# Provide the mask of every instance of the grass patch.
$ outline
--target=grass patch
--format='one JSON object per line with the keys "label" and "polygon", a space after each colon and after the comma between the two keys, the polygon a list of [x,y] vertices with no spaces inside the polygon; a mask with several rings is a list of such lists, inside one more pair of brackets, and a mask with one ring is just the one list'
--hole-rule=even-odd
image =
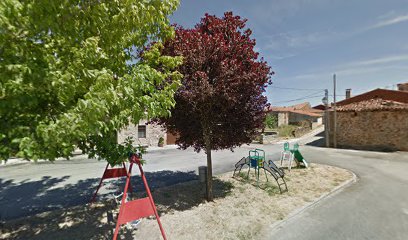
{"label": "grass patch", "polygon": [[291,125],[282,125],[278,127],[279,137],[294,137],[293,133],[298,127],[299,126]]}
{"label": "grass patch", "polygon": [[267,184],[266,182],[266,187],[264,189],[268,194],[270,196],[277,195],[275,194],[280,194],[280,192],[279,188],[275,183],[275,185],[269,182]]}
{"label": "grass patch", "polygon": [[245,182],[249,182],[249,175],[247,173],[241,172],[238,174],[239,178],[240,178]]}

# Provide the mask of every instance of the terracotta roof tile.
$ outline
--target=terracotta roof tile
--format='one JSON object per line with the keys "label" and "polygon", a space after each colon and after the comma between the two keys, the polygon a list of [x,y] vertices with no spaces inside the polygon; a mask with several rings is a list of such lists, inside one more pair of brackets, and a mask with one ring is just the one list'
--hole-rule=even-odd
{"label": "terracotta roof tile", "polygon": [[344,100],[336,103],[337,106],[341,106],[346,105],[352,103],[369,100],[374,99],[380,99],[387,100],[404,103],[408,103],[408,92],[404,91],[400,91],[383,89],[377,89],[370,91]]}
{"label": "terracotta roof tile", "polygon": [[306,102],[304,103],[303,103],[291,106],[283,107],[277,107],[273,106],[269,107],[267,111],[278,112],[290,112],[305,115],[316,117],[321,117],[323,113],[323,111],[316,109],[311,108],[310,103]]}
{"label": "terracotta roof tile", "polygon": [[365,111],[394,110],[408,110],[408,103],[403,103],[395,101],[390,100],[386,100],[379,98],[375,98],[377,99],[372,99],[348,104],[337,107],[337,111],[344,111],[342,112],[351,111]]}
{"label": "terracotta roof tile", "polygon": [[284,112],[296,110],[306,110],[311,109],[310,104],[309,102],[303,102],[305,103],[297,104],[295,105],[282,107],[272,106],[268,109],[271,111],[275,111]]}
{"label": "terracotta roof tile", "polygon": [[304,110],[293,110],[288,112],[295,113],[297,113],[298,114],[310,116],[315,117],[321,117],[322,115],[322,113],[318,113],[310,111]]}
{"label": "terracotta roof tile", "polygon": [[326,107],[324,105],[320,104],[315,106],[314,105],[313,109],[324,110],[325,110]]}
{"label": "terracotta roof tile", "polygon": [[314,113],[323,114],[324,110],[316,109],[312,108],[312,109],[307,110]]}
{"label": "terracotta roof tile", "polygon": [[302,110],[311,108],[310,103],[308,102],[303,102],[305,103],[297,104],[292,106],[295,110],[299,110],[302,109]]}

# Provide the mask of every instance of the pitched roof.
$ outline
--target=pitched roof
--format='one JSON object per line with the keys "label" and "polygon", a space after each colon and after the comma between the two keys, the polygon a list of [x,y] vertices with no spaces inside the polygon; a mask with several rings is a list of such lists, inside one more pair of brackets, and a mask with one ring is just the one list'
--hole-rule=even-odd
{"label": "pitched roof", "polygon": [[324,110],[325,110],[326,107],[324,105],[320,104],[315,106],[314,105],[313,109]]}
{"label": "pitched roof", "polygon": [[345,112],[350,111],[359,111],[357,112],[366,111],[375,111],[384,110],[391,111],[396,110],[400,111],[403,110],[407,110],[408,112],[408,103],[403,103],[395,101],[390,100],[386,100],[379,98],[375,98],[377,99],[371,99],[358,102],[354,102],[346,105],[338,106],[337,111]]}
{"label": "pitched roof", "polygon": [[284,112],[296,110],[302,110],[311,109],[310,104],[309,102],[305,102],[303,103],[290,106],[281,107],[273,106],[270,107],[269,110],[272,111]]}
{"label": "pitched roof", "polygon": [[408,103],[408,92],[404,91],[389,90],[383,89],[376,89],[371,91],[370,91],[350,98],[336,103],[337,106],[341,106],[353,103],[370,100],[375,99],[380,99],[393,101],[403,103]]}
{"label": "pitched roof", "polygon": [[398,90],[403,91],[408,91],[408,82],[404,83],[397,84],[398,88]]}
{"label": "pitched roof", "polygon": [[321,117],[323,112],[322,110],[316,109],[311,108],[309,101],[304,103],[298,104],[292,106],[282,107],[276,107],[272,106],[268,108],[268,111],[277,112],[288,112],[305,115],[315,117]]}
{"label": "pitched roof", "polygon": [[291,106],[295,109],[307,109],[311,108],[310,104],[309,102],[306,102],[298,104]]}
{"label": "pitched roof", "polygon": [[293,111],[289,111],[289,112],[298,114],[310,116],[315,117],[320,117],[322,116],[322,112],[320,113],[311,111],[303,110],[291,110]]}
{"label": "pitched roof", "polygon": [[325,111],[323,110],[318,109],[310,108],[312,109],[308,109],[307,111],[315,113],[321,114]]}

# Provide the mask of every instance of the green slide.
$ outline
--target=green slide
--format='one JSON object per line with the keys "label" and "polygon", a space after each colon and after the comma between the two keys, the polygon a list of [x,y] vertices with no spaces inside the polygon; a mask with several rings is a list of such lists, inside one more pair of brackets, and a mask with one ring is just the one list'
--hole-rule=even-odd
{"label": "green slide", "polygon": [[308,167],[308,163],[307,162],[302,155],[299,150],[299,146],[296,142],[296,144],[294,144],[294,148],[290,150],[294,156],[294,159],[299,163],[303,164],[306,168]]}

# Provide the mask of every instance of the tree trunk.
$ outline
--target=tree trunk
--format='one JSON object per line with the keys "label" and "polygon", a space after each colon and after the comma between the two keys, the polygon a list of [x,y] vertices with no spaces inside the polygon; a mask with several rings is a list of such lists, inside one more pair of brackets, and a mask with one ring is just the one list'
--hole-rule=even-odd
{"label": "tree trunk", "polygon": [[206,147],[207,163],[207,169],[206,188],[206,199],[207,201],[211,201],[213,200],[212,177],[212,168],[211,149],[211,136],[208,130],[205,130],[204,135]]}
{"label": "tree trunk", "polygon": [[206,188],[206,197],[207,201],[212,201],[213,199],[212,181],[212,167],[211,152],[211,148],[208,148],[208,146],[206,152],[207,156],[207,171]]}

